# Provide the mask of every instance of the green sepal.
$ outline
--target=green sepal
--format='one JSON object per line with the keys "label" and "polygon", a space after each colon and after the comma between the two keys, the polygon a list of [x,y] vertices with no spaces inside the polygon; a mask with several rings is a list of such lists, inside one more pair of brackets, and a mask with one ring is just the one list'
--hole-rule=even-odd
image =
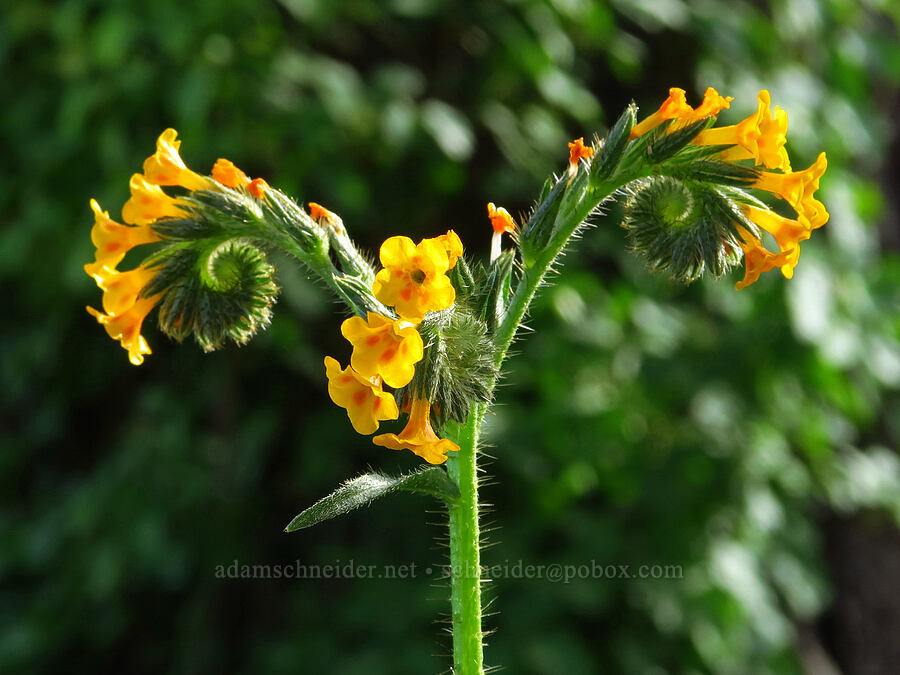
{"label": "green sepal", "polygon": [[713,159],[700,159],[687,162],[680,162],[667,165],[662,167],[661,174],[670,176],[684,180],[693,180],[698,182],[711,183],[738,187],[747,186],[756,181],[761,173],[755,168]]}
{"label": "green sepal", "polygon": [[164,218],[151,223],[150,228],[166,240],[179,241],[192,241],[212,237],[222,232],[212,221],[193,218]]}
{"label": "green sepal", "polygon": [[403,476],[394,477],[379,473],[368,473],[347,481],[331,493],[297,515],[285,528],[286,533],[306,528],[369,504],[374,500],[394,492],[403,491],[430,495],[439,499],[449,506],[455,504],[460,495],[459,488],[447,474],[446,470],[440,466],[433,466]]}
{"label": "green sepal", "polygon": [[466,299],[478,291],[478,284],[472,269],[464,258],[460,257],[448,274],[457,294],[457,302],[465,302]]}
{"label": "green sepal", "polygon": [[694,161],[715,158],[715,156],[735,146],[729,144],[709,145],[695,145],[691,144],[684,147],[673,160],[672,164],[681,164]]}
{"label": "green sepal", "polygon": [[601,148],[592,162],[590,170],[591,184],[607,179],[617,167],[628,143],[630,134],[636,122],[637,106],[632,102],[625,109],[609,133]]}
{"label": "green sepal", "polygon": [[680,128],[674,131],[668,132],[673,122],[661,125],[651,132],[645,151],[647,160],[651,163],[660,163],[673,157],[683,149],[701,132],[715,122],[715,117],[709,116]]}
{"label": "green sepal", "polygon": [[519,244],[522,254],[523,264],[526,269],[532,266],[537,260],[548,244],[567,186],[567,178],[557,178],[554,185],[538,204],[523,227],[519,237]]}
{"label": "green sepal", "polygon": [[717,190],[718,192],[736,204],[744,204],[761,209],[766,209],[771,208],[766,203],[755,196],[737,187],[725,186],[719,186]]}
{"label": "green sepal", "polygon": [[554,186],[556,182],[555,176],[550,176],[544,181],[538,200],[539,204],[546,200]]}
{"label": "green sepal", "polygon": [[510,249],[503,252],[491,265],[486,284],[486,292],[482,301],[480,316],[487,326],[491,334],[504,318],[511,291],[511,280],[515,259],[515,252]]}

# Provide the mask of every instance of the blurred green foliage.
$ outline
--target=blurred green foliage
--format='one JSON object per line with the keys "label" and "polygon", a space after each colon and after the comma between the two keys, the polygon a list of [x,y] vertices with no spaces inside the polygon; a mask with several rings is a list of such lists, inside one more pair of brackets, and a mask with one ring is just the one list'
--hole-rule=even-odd
{"label": "blurred green foliage", "polygon": [[[648,274],[626,250],[614,210],[572,248],[556,286],[543,291],[487,429],[493,459],[483,493],[496,529],[484,563],[682,565],[683,580],[574,579],[568,584],[502,577],[493,584],[488,659],[515,673],[796,673],[812,658],[806,634],[835,598],[834,561],[825,558],[828,518],[865,512],[865,526],[895,534],[900,517],[900,324],[900,263],[881,249],[898,244],[896,225],[900,62],[896,4],[885,0],[734,2],[535,0],[484,3],[441,0],[150,3],[36,0],[5,5],[0,26],[1,101],[0,270],[5,304],[0,339],[0,672],[421,673],[447,668],[446,587],[422,570],[446,563],[442,516],[426,498],[401,495],[301,534],[281,534],[291,516],[367,465],[390,471],[416,467],[416,458],[372,447],[326,399],[321,357],[341,350],[336,307],[289,264],[279,266],[283,295],[272,327],[248,346],[206,355],[147,330],[154,353],[138,370],[82,309],[100,296],[80,267],[91,258],[89,197],[114,213],[127,197],[127,183],[166,126],[180,130],[186,161],[203,172],[221,155],[303,200],[315,200],[339,212],[360,242],[372,251],[388,235],[430,236],[453,226],[476,256],[488,251],[487,200],[525,213],[548,170],[564,165],[566,140],[602,129],[632,97],[648,112],[677,84],[696,94],[709,85],[736,96],[728,121],[745,115],[762,86],[791,114],[790,152],[798,169],[825,148],[831,162],[821,190],[832,220],[805,245],[795,280],[768,277],[738,294],[729,279],[682,288]],[[419,565],[415,579],[217,580],[216,565],[348,562],[369,565]],[[819,628],[815,632],[838,663],[845,657]],[[879,582],[898,598],[898,569]]]}

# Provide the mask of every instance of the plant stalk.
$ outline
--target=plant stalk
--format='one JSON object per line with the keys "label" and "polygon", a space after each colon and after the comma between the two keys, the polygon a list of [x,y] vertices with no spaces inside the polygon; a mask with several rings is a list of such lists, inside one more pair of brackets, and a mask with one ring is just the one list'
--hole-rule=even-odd
{"label": "plant stalk", "polygon": [[457,439],[460,449],[448,459],[447,467],[449,476],[456,482],[460,490],[460,500],[449,509],[451,598],[454,675],[484,675],[481,590],[480,533],[478,509],[477,447],[480,428],[485,409],[482,405],[475,405],[471,410],[466,423],[460,427]]}
{"label": "plant stalk", "polygon": [[[456,435],[460,450],[448,458],[448,474],[459,486],[461,497],[449,510],[453,649],[454,675],[484,675],[481,589],[480,534],[478,511],[477,448],[479,433],[487,405],[476,405],[472,409],[465,425],[460,426]],[[495,333],[498,365],[502,363],[536,292],[548,271],[562,252],[573,234],[598,204],[611,197],[616,190],[637,176],[633,174],[612,179],[590,190],[560,224],[559,230],[544,253],[534,265],[526,269],[511,300],[507,314]]]}

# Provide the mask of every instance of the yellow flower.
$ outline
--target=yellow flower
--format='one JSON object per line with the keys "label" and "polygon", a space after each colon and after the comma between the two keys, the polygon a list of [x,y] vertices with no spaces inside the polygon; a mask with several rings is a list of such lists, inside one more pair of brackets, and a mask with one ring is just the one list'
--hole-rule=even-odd
{"label": "yellow flower", "polygon": [[143,167],[145,178],[150,183],[162,186],[180,186],[190,190],[199,190],[212,189],[213,185],[209,179],[194,172],[187,168],[179,154],[180,141],[176,140],[177,132],[171,128],[165,130],[158,138],[156,152],[145,160]]}
{"label": "yellow flower", "polygon": [[433,430],[430,419],[430,403],[423,399],[417,399],[412,402],[409,420],[405,428],[399,435],[391,433],[378,435],[373,438],[373,443],[379,446],[396,450],[408,449],[431,464],[443,464],[447,459],[446,452],[459,450],[459,446],[451,440],[439,438]]}
{"label": "yellow flower", "polygon": [[811,230],[803,225],[799,220],[794,220],[783,217],[767,209],[761,209],[745,205],[742,209],[747,217],[761,228],[772,235],[779,247],[780,254],[783,254],[783,260],[780,265],[783,276],[789,279],[793,276],[793,271],[798,261],[800,253],[800,242],[810,238]]}
{"label": "yellow flower", "polygon": [[342,334],[353,346],[351,361],[352,368],[364,377],[370,378],[380,376],[387,385],[396,388],[404,387],[412,380],[415,370],[414,365],[423,358],[423,341],[414,324],[403,320],[393,320],[380,314],[369,312],[366,321],[356,315],[344,321],[341,327]]}
{"label": "yellow flower", "polygon": [[590,146],[585,146],[583,140],[583,136],[568,143],[569,153],[569,163],[572,165],[577,165],[581,159],[589,159],[594,153],[594,149]]}
{"label": "yellow flower", "polygon": [[451,268],[447,245],[440,238],[424,239],[417,246],[407,236],[394,236],[383,242],[380,251],[380,259],[384,268],[377,273],[372,292],[379,301],[395,308],[400,317],[413,321],[420,321],[427,312],[443,310],[451,306],[455,300],[455,290],[446,273]]}
{"label": "yellow flower", "polygon": [[789,203],[798,214],[798,220],[806,227],[810,229],[817,229],[828,221],[829,215],[823,204],[812,195],[818,190],[820,180],[827,167],[827,158],[823,151],[809,168],[797,172],[789,171],[782,173],[762,172],[753,187],[774,193]]}
{"label": "yellow flower", "polygon": [[141,365],[144,355],[150,354],[151,350],[141,333],[142,323],[146,316],[159,300],[162,294],[149,298],[142,298],[138,300],[125,312],[115,315],[104,314],[91,307],[86,308],[89,313],[97,319],[98,323],[104,326],[109,336],[115,340],[119,340],[122,347],[128,351],[130,362],[134,365]]}
{"label": "yellow flower", "polygon": [[223,158],[219,158],[214,165],[212,171],[212,178],[223,186],[230,188],[237,188],[241,187],[246,188],[250,181],[249,177],[229,160]]}
{"label": "yellow flower", "polygon": [[140,174],[134,174],[130,181],[131,197],[124,205],[122,211],[123,220],[127,223],[139,225],[147,225],[164,217],[182,217],[187,214],[178,207],[177,200],[169,196],[157,185],[148,182],[146,178]]}
{"label": "yellow flower", "polygon": [[706,117],[716,115],[723,109],[729,108],[732,97],[722,97],[714,88],[710,87],[706,90],[702,103],[695,109],[686,103],[685,90],[678,88],[670,88],[668,97],[662,104],[658,110],[633,127],[630,136],[631,140],[637,138],[668,120],[677,120],[676,124],[672,129],[697,121]]}
{"label": "yellow flower", "polygon": [[725,162],[753,158],[757,165],[763,164],[770,169],[790,170],[790,163],[785,147],[788,120],[786,112],[777,106],[772,114],[770,95],[766,89],[758,93],[758,110],[737,124],[704,130],[692,142],[697,145],[729,145],[736,146],[722,152],[721,157]]}
{"label": "yellow flower", "polygon": [[380,421],[398,419],[399,411],[394,397],[390,394],[382,391],[380,378],[365,378],[349,366],[342,370],[339,363],[333,357],[325,357],[324,361],[328,380],[328,393],[333,402],[339,406],[345,408],[352,425],[357,432],[364,435],[370,434],[378,429]]}
{"label": "yellow flower", "polygon": [[454,267],[459,257],[463,256],[463,247],[460,237],[452,230],[448,230],[448,233],[434,238],[442,244],[447,254],[449,263],[449,270]]}
{"label": "yellow flower", "polygon": [[100,206],[96,200],[92,199],[90,204],[95,216],[95,223],[91,231],[91,240],[96,248],[94,266],[104,266],[112,268],[119,264],[129,250],[136,246],[159,241],[160,237],[150,228],[146,226],[131,227],[117,223],[110,218],[108,212],[102,211]]}
{"label": "yellow flower", "polygon": [[94,278],[99,288],[104,291],[102,302],[104,311],[108,314],[113,316],[121,314],[127,311],[137,302],[139,293],[156,274],[159,270],[150,270],[142,266],[126,272],[121,272],[105,267],[99,267],[95,264],[85,266],[85,271]]}

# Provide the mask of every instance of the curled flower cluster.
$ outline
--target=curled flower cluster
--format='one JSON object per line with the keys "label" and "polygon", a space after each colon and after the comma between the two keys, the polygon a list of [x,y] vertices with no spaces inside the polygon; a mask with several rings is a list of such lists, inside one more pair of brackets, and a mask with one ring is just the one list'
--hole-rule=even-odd
{"label": "curled flower cluster", "polygon": [[[372,289],[376,299],[395,310],[397,319],[369,311],[365,319],[356,315],[342,322],[341,331],[353,348],[349,366],[343,369],[333,357],[325,357],[329,395],[334,403],[345,408],[355,431],[364,435],[375,433],[381,421],[398,419],[400,413],[393,395],[382,391],[383,383],[398,390],[410,384],[415,374],[415,365],[424,358],[424,343],[417,328],[427,313],[446,309],[452,306],[456,298],[455,288],[447,275],[463,252],[462,241],[451,229],[446,234],[415,243],[407,237],[397,236],[387,239],[380,248],[380,258],[383,268],[376,276]],[[446,462],[448,451],[458,450],[458,446],[450,440],[438,438],[431,424],[431,401],[415,396],[410,404],[408,424],[400,434],[382,434],[372,439],[376,445],[393,449],[408,449],[432,464]],[[339,218],[320,205],[310,203],[310,216],[317,221],[339,222]]]}
{"label": "curled flower cluster", "polygon": [[88,306],[88,311],[127,352],[132,365],[140,365],[145,355],[152,353],[142,333],[142,322],[163,297],[162,292],[147,297],[142,292],[159,272],[159,266],[143,265],[129,271],[119,271],[118,266],[130,250],[138,246],[163,241],[163,237],[153,227],[162,220],[183,218],[188,215],[183,201],[166,193],[161,187],[179,187],[191,192],[204,190],[209,191],[241,187],[250,190],[252,183],[242,171],[227,160],[219,159],[213,168],[212,179],[188,169],[179,154],[180,142],[174,129],[167,129],[158,137],[156,151],[143,163],[143,174],[133,174],[129,183],[131,195],[121,210],[124,224],[116,223],[95,199],[90,203],[96,219],[90,236],[96,248],[94,261],[84,266],[86,273],[94,279],[103,293],[103,312]]}
{"label": "curled flower cluster", "polygon": [[[761,90],[757,97],[757,110],[737,124],[701,130],[692,141],[693,145],[723,147],[716,158],[723,162],[753,161],[755,180],[748,186],[769,192],[788,203],[796,213],[796,218],[785,218],[766,208],[748,204],[742,205],[740,209],[743,219],[736,227],[744,257],[745,275],[735,286],[740,290],[755,282],[762,273],[779,267],[785,278],[791,278],[800,254],[800,242],[809,239],[812,231],[824,225],[829,217],[824,205],[813,196],[828,165],[824,151],[809,168],[793,172],[785,145],[788,123],[787,112],[776,106],[772,111],[769,91]],[[633,127],[630,138],[636,138],[669,121],[668,133],[686,125],[717,114],[730,105],[732,97],[722,97],[712,88],[707,89],[702,104],[695,109],[686,103],[684,89],[673,88],[658,110]],[[776,253],[763,246],[758,230],[767,231],[774,239],[779,249]],[[764,171],[755,167],[763,167],[772,171]]]}

